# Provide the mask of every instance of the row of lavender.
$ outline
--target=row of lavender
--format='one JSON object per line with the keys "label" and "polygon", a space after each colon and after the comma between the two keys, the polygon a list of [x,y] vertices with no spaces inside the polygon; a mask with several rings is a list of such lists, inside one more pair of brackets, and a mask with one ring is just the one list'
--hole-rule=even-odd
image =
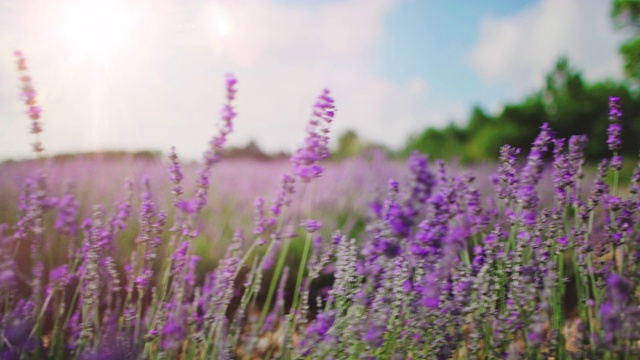
{"label": "row of lavender", "polygon": [[[172,182],[168,179],[166,167],[160,159],[137,159],[132,157],[115,160],[77,157],[57,163],[49,158],[38,161],[7,162],[0,165],[0,203],[17,204],[25,179],[42,167],[46,169],[47,177],[57,181],[48,183],[48,191],[54,195],[71,191],[79,203],[78,211],[85,213],[91,210],[90,204],[105,204],[107,209],[114,207],[124,196],[123,192],[126,188],[127,179],[132,179],[133,193],[141,193],[143,186],[142,178],[152,179],[150,186],[157,204],[172,213],[171,199],[162,195],[171,193]],[[384,192],[389,177],[403,177],[406,172],[401,163],[390,159],[380,152],[368,157],[353,158],[338,162],[330,162],[325,165],[326,172],[313,185],[318,191],[306,193],[298,192],[293,196],[290,212],[299,217],[306,215],[316,217],[331,229],[341,225],[337,222],[336,213],[349,214],[349,223],[367,215],[368,202],[373,194]],[[222,240],[222,228],[243,228],[249,231],[253,221],[253,204],[256,197],[272,193],[278,177],[290,169],[290,163],[286,160],[263,161],[250,159],[234,159],[230,161],[223,161],[212,169],[207,205],[198,221],[198,226],[202,233],[216,243]],[[0,223],[15,221],[15,209],[3,206],[0,210]],[[197,175],[198,165],[190,162],[181,168],[185,179],[192,179]],[[189,194],[195,190],[194,185],[187,181],[183,190]],[[133,198],[133,207],[139,206],[139,198]],[[65,206],[61,201],[56,206]]]}
{"label": "row of lavender", "polygon": [[[620,102],[612,97],[608,142],[614,156],[602,162],[591,186],[583,180],[585,136],[557,139],[545,124],[522,165],[517,162],[520,150],[504,145],[498,170],[492,178],[493,196],[483,196],[474,176],[453,171],[442,162],[431,163],[419,153],[409,157],[407,182],[389,181],[387,194],[372,202],[366,233],[354,240],[337,231],[329,237],[318,218],[296,221],[303,209],[294,210],[294,194],[309,191],[324,171],[319,162],[327,157],[328,129],[336,111],[329,93],[325,89],[314,105],[305,143],[291,158],[291,166],[281,178],[271,202],[255,199],[252,232],[236,232],[217,267],[200,280],[195,269],[200,258],[193,247],[196,240],[205,236],[201,222],[215,223],[216,219],[205,216],[212,169],[232,127],[236,79],[229,77],[220,133],[212,139],[191,197],[186,195],[183,169],[173,148],[168,157],[172,210],[162,208],[147,180],[137,203],[131,190],[113,213],[97,205],[90,214],[84,214],[72,190],[56,197],[48,189],[46,169],[26,179],[17,209],[19,220],[0,228],[0,303],[2,310],[0,353],[7,358],[177,358],[376,358],[399,359],[453,358],[635,358],[640,352],[639,268],[640,244],[638,221],[640,202],[640,168],[636,169],[626,191],[619,186]],[[39,110],[30,78],[23,76],[23,93],[35,134],[41,131]],[[310,295],[322,272],[332,271],[334,280],[331,290],[314,302]],[[303,235],[302,255],[291,268],[287,260],[293,239]],[[542,202],[538,190],[545,180],[554,191],[552,200]],[[123,261],[121,244],[128,240],[134,247]],[[18,53],[20,70],[26,70],[23,56]],[[318,305],[317,315],[310,316],[311,303]],[[545,159],[553,160],[551,170],[545,171]],[[19,284],[28,284],[28,292],[19,292]],[[43,148],[38,141],[34,148],[38,154]]]}

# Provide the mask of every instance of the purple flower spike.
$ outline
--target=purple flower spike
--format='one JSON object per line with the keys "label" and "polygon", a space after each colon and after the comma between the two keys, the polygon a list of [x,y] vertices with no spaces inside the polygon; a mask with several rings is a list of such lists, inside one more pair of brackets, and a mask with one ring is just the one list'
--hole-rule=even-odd
{"label": "purple flower spike", "polygon": [[[183,192],[182,188],[181,183],[184,177],[182,172],[181,167],[175,147],[171,147],[168,157],[170,162],[168,166],[169,177],[174,186],[172,189],[172,193],[176,198],[180,196]],[[173,204],[177,204],[177,201]]]}
{"label": "purple flower spike", "polygon": [[319,161],[328,157],[328,143],[329,139],[328,134],[329,131],[328,126],[333,120],[335,113],[334,100],[329,96],[330,92],[325,89],[318,99],[314,106],[312,117],[307,127],[307,131],[308,135],[304,145],[290,158],[294,168],[294,174],[300,178],[303,182],[309,182],[311,179],[320,177],[323,172],[323,168],[317,164]]}
{"label": "purple flower spike", "polygon": [[499,198],[504,199],[511,199],[514,197],[515,187],[518,183],[517,172],[516,165],[517,167],[517,161],[516,157],[520,153],[520,149],[512,147],[509,145],[503,145],[500,151],[500,166],[498,170],[498,180],[497,190]]}
{"label": "purple flower spike", "polygon": [[518,200],[521,204],[522,208],[522,218],[527,225],[532,225],[535,215],[535,209],[537,208],[539,201],[538,193],[536,187],[542,176],[543,168],[543,157],[548,150],[549,145],[553,142],[553,134],[547,123],[544,123],[538,136],[534,141],[529,154],[527,158],[527,162],[521,173],[520,180],[520,187],[516,195]]}
{"label": "purple flower spike", "polygon": [[433,189],[436,184],[436,180],[434,174],[429,170],[428,163],[429,158],[418,152],[413,152],[410,156],[408,160],[409,167],[412,175],[411,184],[411,199],[417,204],[410,204],[417,207],[426,201],[431,196]]}
{"label": "purple flower spike", "polygon": [[295,191],[295,179],[291,176],[284,174],[281,178],[278,191],[277,190],[276,195],[272,201],[271,212],[275,215],[279,215],[283,207],[285,207],[289,205],[291,201],[291,196]]}
{"label": "purple flower spike", "polygon": [[229,102],[234,100],[235,99],[235,95],[237,91],[234,87],[237,83],[237,80],[233,74],[229,73],[226,76],[226,81],[227,99]]}
{"label": "purple flower spike", "polygon": [[[27,107],[26,113],[31,120],[30,132],[36,136],[35,141],[32,145],[33,151],[37,154],[41,153],[44,149],[38,135],[43,131],[41,123],[39,121],[43,109],[36,103],[36,92],[33,86],[31,76],[24,74],[19,78],[22,83],[20,97],[25,103]],[[18,71],[23,72],[27,70],[26,59],[21,51],[15,51],[14,54],[17,59],[17,65]]]}
{"label": "purple flower spike", "polygon": [[69,189],[60,200],[58,204],[58,213],[55,224],[56,230],[62,234],[68,236],[75,236],[78,230],[77,218],[79,214],[80,203],[77,200],[72,192]]}
{"label": "purple flower spike", "polygon": [[254,228],[253,233],[259,236],[257,240],[259,245],[263,245],[266,241],[263,235],[273,228],[276,224],[276,219],[271,217],[266,216],[264,207],[265,203],[264,198],[259,197],[254,200]]}
{"label": "purple flower spike", "polygon": [[608,136],[607,142],[608,146],[611,151],[616,151],[620,150],[622,143],[621,137],[622,129],[620,122],[620,120],[623,114],[621,107],[621,101],[619,97],[615,97],[611,96],[609,99],[609,118],[610,124],[607,132]]}
{"label": "purple flower spike", "polygon": [[[212,138],[209,142],[209,147],[204,154],[204,166],[199,172],[198,186],[194,198],[189,201],[180,203],[176,201],[176,207],[189,214],[199,213],[207,203],[207,196],[210,183],[210,175],[212,166],[221,160],[221,153],[227,140],[228,135],[233,131],[233,120],[237,115],[231,103],[235,98],[236,90],[234,87],[238,82],[232,74],[227,74],[226,84],[227,100],[220,112],[222,123],[219,127],[219,133]],[[172,178],[173,184],[180,185],[176,180],[178,179],[175,166],[169,172],[173,171]]]}

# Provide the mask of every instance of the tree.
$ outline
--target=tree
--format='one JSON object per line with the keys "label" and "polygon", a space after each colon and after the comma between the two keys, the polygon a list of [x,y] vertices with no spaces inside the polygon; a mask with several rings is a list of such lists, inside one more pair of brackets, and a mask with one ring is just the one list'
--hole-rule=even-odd
{"label": "tree", "polygon": [[474,106],[469,123],[467,129],[471,134],[473,134],[479,131],[483,128],[491,124],[492,120],[490,116],[486,114],[482,108],[478,106]]}
{"label": "tree", "polygon": [[410,138],[404,150],[405,156],[416,150],[428,154],[433,158],[442,159],[448,159],[454,156],[458,156],[463,155],[464,142],[466,142],[467,130],[459,127],[452,123],[447,127],[443,129],[428,128],[418,135]]}
{"label": "tree", "polygon": [[566,57],[561,57],[547,75],[545,84],[541,89],[517,102],[505,104],[501,112],[495,115],[486,114],[480,107],[475,107],[466,126],[461,127],[454,125],[440,129],[428,128],[410,138],[404,150],[405,156],[414,150],[429,154],[434,158],[443,158],[458,157],[464,162],[472,162],[497,159],[502,144],[509,144],[527,151],[538,133],[541,125],[547,121],[558,137],[566,139],[575,134],[586,134],[590,141],[586,151],[589,160],[595,161],[612,156],[607,146],[608,108],[609,95],[620,97],[623,103],[624,114],[622,118],[623,134],[623,144],[620,154],[635,156],[638,151],[638,139],[640,135],[640,93],[631,91],[628,82],[607,81],[590,83],[583,79],[580,71],[572,66]]}
{"label": "tree", "polygon": [[338,139],[338,147],[331,157],[339,159],[356,156],[360,154],[363,150],[365,148],[365,144],[360,139],[355,131],[351,130],[346,130]]}
{"label": "tree", "polygon": [[625,62],[624,69],[627,76],[636,82],[640,84],[640,0],[613,0],[612,16],[619,29],[625,28],[631,30],[632,37],[620,47],[620,52]]}

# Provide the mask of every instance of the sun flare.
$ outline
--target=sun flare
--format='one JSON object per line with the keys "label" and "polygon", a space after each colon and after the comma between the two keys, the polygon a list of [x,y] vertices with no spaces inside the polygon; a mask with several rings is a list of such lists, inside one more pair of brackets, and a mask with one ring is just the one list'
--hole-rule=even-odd
{"label": "sun flare", "polygon": [[203,20],[207,27],[208,31],[211,35],[216,37],[223,36],[228,36],[232,30],[231,23],[231,18],[229,13],[226,8],[222,7],[222,6],[210,4],[210,5],[206,7],[203,14],[204,16]]}
{"label": "sun flare", "polygon": [[130,45],[133,31],[139,17],[137,11],[123,3],[116,1],[95,0],[91,1],[66,2],[61,9],[60,20],[56,30],[56,34],[60,41],[79,58],[101,64],[108,63],[116,55]]}

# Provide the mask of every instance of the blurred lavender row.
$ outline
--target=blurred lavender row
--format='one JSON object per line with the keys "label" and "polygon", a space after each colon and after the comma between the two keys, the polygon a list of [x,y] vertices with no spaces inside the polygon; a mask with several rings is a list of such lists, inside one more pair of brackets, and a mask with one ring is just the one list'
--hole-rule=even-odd
{"label": "blurred lavender row", "polygon": [[[151,188],[163,206],[169,206],[171,200],[165,196],[171,193],[172,183],[167,175],[166,162],[161,159],[136,159],[132,157],[114,160],[79,156],[69,160],[54,162],[40,161],[7,162],[0,165],[0,198],[3,204],[16,204],[25,178],[44,165],[47,169],[47,174],[50,181],[49,188],[53,194],[61,194],[71,186],[79,199],[82,214],[90,214],[92,204],[104,204],[107,209],[114,209],[125,192],[125,179],[134,182],[134,191],[139,192],[142,187],[141,180],[145,177],[152,179]],[[309,189],[308,193],[296,193],[292,202],[292,210],[301,216],[310,210],[330,227],[334,227],[336,212],[352,214],[355,218],[367,215],[369,203],[375,196],[386,193],[386,184],[389,178],[402,178],[406,172],[401,162],[389,159],[380,152],[339,162],[326,162],[324,174],[313,186],[316,190]],[[212,169],[207,211],[215,221],[201,221],[202,233],[215,234],[221,219],[229,222],[228,226],[235,228],[247,227],[253,220],[253,204],[257,196],[270,197],[279,178],[290,166],[289,160],[277,160],[265,161],[239,158],[223,161]],[[192,163],[181,168],[186,182],[196,179],[199,165]],[[16,214],[9,206],[3,206],[0,210],[0,223],[15,221]],[[225,209],[234,213],[233,217],[221,217]],[[192,184],[183,190],[188,193],[195,191]]]}

